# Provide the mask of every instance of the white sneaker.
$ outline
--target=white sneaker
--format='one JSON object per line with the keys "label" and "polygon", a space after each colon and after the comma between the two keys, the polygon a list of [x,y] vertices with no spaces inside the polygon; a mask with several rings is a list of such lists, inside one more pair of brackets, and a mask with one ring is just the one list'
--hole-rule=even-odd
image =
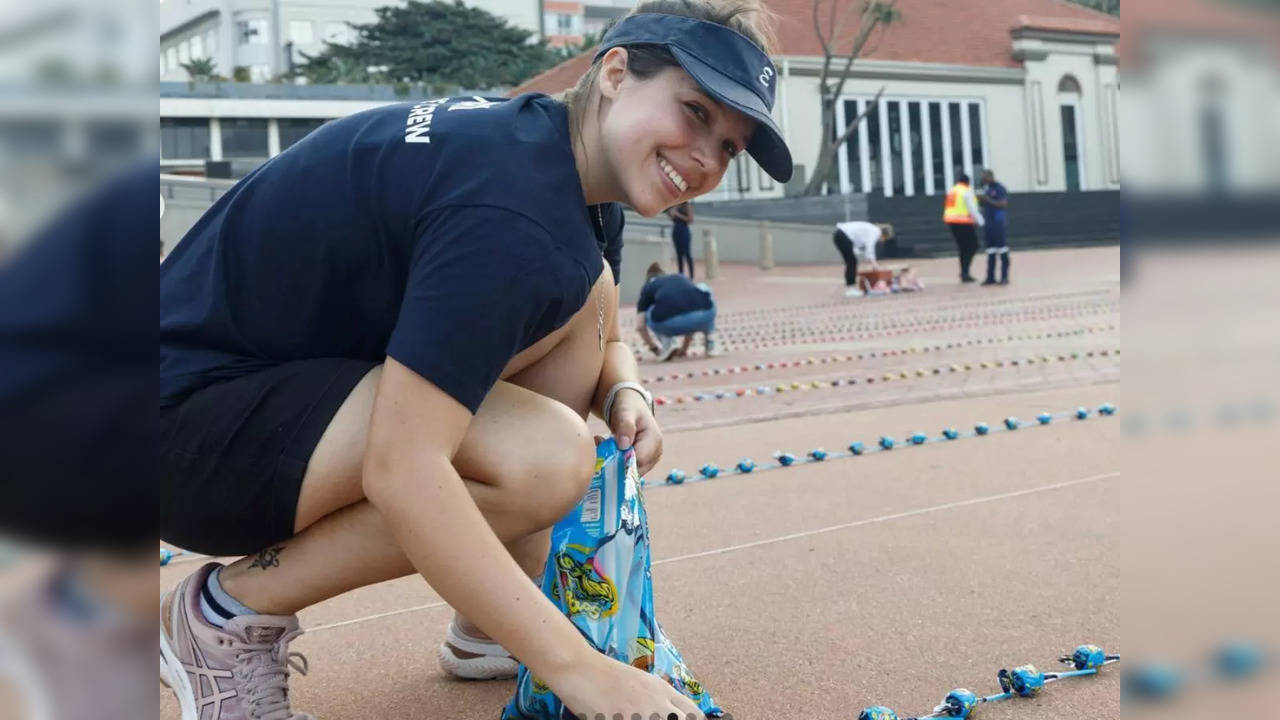
{"label": "white sneaker", "polygon": [[659,336],[659,340],[660,348],[656,355],[658,362],[664,362],[669,360],[679,345],[678,340],[674,337]]}
{"label": "white sneaker", "polygon": [[845,297],[860,297],[864,296],[864,292],[856,287],[848,287],[845,292]]}
{"label": "white sneaker", "polygon": [[481,640],[465,635],[451,622],[448,628],[446,642],[442,644],[439,650],[439,659],[442,669],[457,678],[473,680],[485,680],[508,679],[516,676],[519,664],[501,645],[493,641]]}

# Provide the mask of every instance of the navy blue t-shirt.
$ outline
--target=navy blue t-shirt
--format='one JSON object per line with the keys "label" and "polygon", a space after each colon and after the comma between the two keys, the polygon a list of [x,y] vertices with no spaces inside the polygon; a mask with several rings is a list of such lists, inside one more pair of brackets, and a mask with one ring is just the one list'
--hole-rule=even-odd
{"label": "navy blue t-shirt", "polygon": [[691,280],[680,274],[669,274],[655,277],[647,282],[642,288],[637,304],[637,311],[646,312],[652,307],[651,319],[660,322],[681,314],[712,308],[711,296],[697,287]]}
{"label": "navy blue t-shirt", "polygon": [[450,98],[385,106],[329,122],[237,183],[206,212],[160,267],[160,396],[169,404],[204,386],[294,360],[337,356],[381,362],[389,355],[424,377],[474,412],[512,357],[565,323],[582,306],[602,269],[602,252],[614,265],[620,259],[622,214],[618,205],[586,206],[573,157],[566,106],[544,95],[529,94],[510,99]]}
{"label": "navy blue t-shirt", "polygon": [[[1004,223],[1006,217],[1005,208],[983,203],[982,208],[984,218],[987,222]],[[994,182],[984,188],[984,195],[987,199],[1001,201],[1007,199],[1008,194],[1005,186],[998,182]]]}

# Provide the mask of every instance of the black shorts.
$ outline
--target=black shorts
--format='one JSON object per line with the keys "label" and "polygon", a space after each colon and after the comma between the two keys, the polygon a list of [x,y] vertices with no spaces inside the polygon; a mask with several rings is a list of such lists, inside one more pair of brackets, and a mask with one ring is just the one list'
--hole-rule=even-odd
{"label": "black shorts", "polygon": [[178,403],[160,410],[159,457],[161,538],[193,552],[215,555],[248,555],[292,536],[300,488],[310,457],[333,416],[357,384],[378,363],[344,358],[323,358],[291,362],[200,389]]}

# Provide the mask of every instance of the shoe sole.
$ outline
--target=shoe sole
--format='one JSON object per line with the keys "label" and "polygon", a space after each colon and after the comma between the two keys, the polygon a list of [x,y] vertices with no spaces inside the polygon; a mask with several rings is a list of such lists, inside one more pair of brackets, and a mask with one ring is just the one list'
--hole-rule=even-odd
{"label": "shoe sole", "polygon": [[518,670],[518,663],[514,658],[506,657],[484,656],[473,658],[459,658],[444,645],[440,645],[438,655],[441,668],[454,677],[469,680],[489,680],[510,679],[516,677]]}
{"label": "shoe sole", "polygon": [[193,692],[189,678],[162,626],[159,633],[160,649],[160,663],[159,670],[161,683],[172,690],[178,701],[183,720],[199,720]]}

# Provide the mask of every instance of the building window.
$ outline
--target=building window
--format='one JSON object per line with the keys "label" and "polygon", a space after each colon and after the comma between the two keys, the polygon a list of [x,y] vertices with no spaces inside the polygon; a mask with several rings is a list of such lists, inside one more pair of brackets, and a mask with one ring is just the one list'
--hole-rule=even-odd
{"label": "building window", "polygon": [[237,119],[223,118],[221,122],[221,134],[223,154],[224,158],[256,158],[267,159],[268,152],[267,119]]}
{"label": "building window", "polygon": [[544,23],[548,35],[575,36],[583,35],[583,17],[577,14],[563,13],[549,13],[544,14]]}
{"label": "building window", "polygon": [[971,162],[973,169],[973,182],[977,182],[986,166],[983,137],[983,127],[981,119],[981,111],[977,102],[972,102],[968,104],[971,151]]}
{"label": "building window", "polygon": [[291,41],[298,45],[314,43],[314,39],[313,22],[306,20],[291,20],[289,24],[289,37]]}
{"label": "building window", "polygon": [[933,185],[935,193],[940,190],[945,191],[947,184],[945,168],[946,164],[945,149],[943,138],[943,132],[941,102],[928,102],[928,108],[930,129],[931,151],[931,170],[933,177]]}
{"label": "building window", "polygon": [[241,45],[257,45],[268,44],[269,40],[269,25],[268,20],[260,18],[244,20],[238,23],[239,35]]}
{"label": "building window", "polygon": [[745,193],[751,191],[750,170],[749,162],[745,153],[741,153],[734,157],[736,189],[739,193]]}
{"label": "building window", "polygon": [[278,121],[281,152],[285,150],[325,123],[324,119],[281,119]]}
{"label": "building window", "polygon": [[961,103],[955,102],[949,102],[948,109],[951,150],[950,165],[953,170],[953,179],[961,173],[965,172],[963,129],[961,117]]}
{"label": "building window", "polygon": [[871,192],[883,189],[883,179],[881,155],[880,108],[878,105],[869,110],[865,119],[866,127],[866,138],[859,138],[865,146],[866,152],[862,154],[865,156],[870,176],[870,182],[862,188],[862,192]]}
{"label": "building window", "polygon": [[1079,83],[1072,75],[1066,75],[1061,79],[1058,87],[1064,164],[1065,186],[1068,191],[1079,191],[1085,188],[1085,173],[1083,163],[1081,112],[1081,88]]}
{"label": "building window", "polygon": [[168,67],[164,52],[159,55],[159,71],[161,76],[164,76],[166,74]]}
{"label": "building window", "polygon": [[[837,157],[842,192],[881,192],[886,196],[900,194],[908,196],[945,193],[956,175],[980,173],[986,162],[986,127],[983,101],[882,97],[879,105],[867,113],[862,125],[850,135]],[[838,108],[837,121],[850,122],[872,101],[868,98],[844,99]]]}
{"label": "building window", "polygon": [[186,65],[191,59],[188,41],[184,40],[178,44],[177,51],[178,65]]}
{"label": "building window", "polygon": [[1068,191],[1080,191],[1083,185],[1082,178],[1083,172],[1080,160],[1080,153],[1077,116],[1077,104],[1064,104],[1060,106],[1061,114],[1064,164],[1066,185]]}
{"label": "building window", "polygon": [[177,51],[175,47],[171,46],[165,50],[165,55],[167,63],[168,71],[172,72],[178,70],[178,62]]}
{"label": "building window", "polygon": [[[861,183],[862,157],[861,149],[862,145],[858,137],[859,130],[855,130],[843,145],[842,150],[845,156],[845,165],[848,169],[844,176],[842,191],[856,192]],[[847,126],[857,118],[866,101],[856,100],[847,100],[843,102],[844,110],[843,116],[838,119],[836,133],[842,133]]]}
{"label": "building window", "polygon": [[349,40],[349,26],[344,22],[327,22],[325,26],[323,39],[326,43],[342,45],[348,44]]}
{"label": "building window", "polygon": [[189,41],[190,45],[190,55],[193,60],[205,58],[204,42],[203,37],[199,35],[196,35],[191,37]]}
{"label": "building window", "polygon": [[205,40],[204,41],[205,49],[209,56],[211,57],[215,55],[217,50],[217,32],[211,28],[204,35]]}
{"label": "building window", "polygon": [[924,138],[923,134],[920,102],[909,102],[908,107],[908,127],[910,140],[911,158],[911,176],[913,184],[912,190],[914,194],[925,194],[925,176]]}
{"label": "building window", "polygon": [[205,118],[162,118],[160,122],[161,140],[161,158],[168,160],[182,160],[205,159],[210,157],[210,127],[209,120]]}
{"label": "building window", "polygon": [[888,161],[891,167],[886,176],[892,178],[892,194],[904,194],[903,175],[901,171],[903,147],[901,133],[900,102],[892,101],[887,104],[889,133],[888,140]]}

